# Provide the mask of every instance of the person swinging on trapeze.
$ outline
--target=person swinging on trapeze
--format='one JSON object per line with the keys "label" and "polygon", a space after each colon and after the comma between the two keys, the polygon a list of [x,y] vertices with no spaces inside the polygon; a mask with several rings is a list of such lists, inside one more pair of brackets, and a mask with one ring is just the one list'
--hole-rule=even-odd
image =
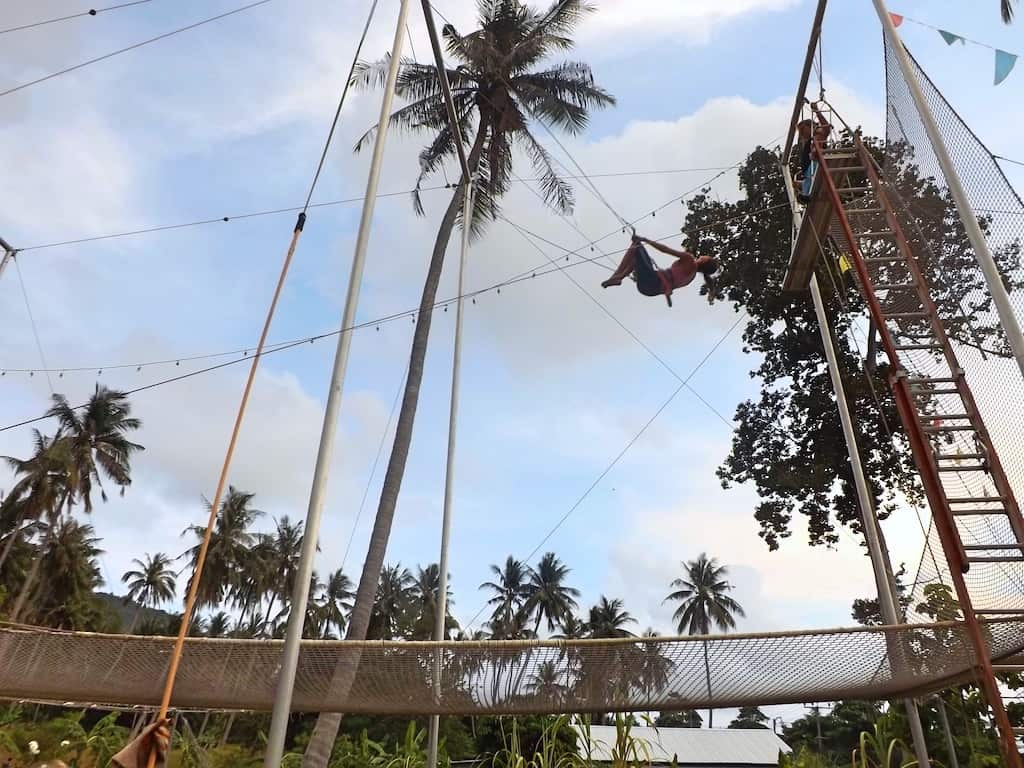
{"label": "person swinging on trapeze", "polygon": [[[603,288],[621,285],[622,281],[632,274],[635,278],[638,291],[643,295],[650,297],[664,295],[669,306],[672,306],[671,294],[674,290],[689,285],[699,273],[703,274],[706,280],[718,270],[720,262],[709,256],[695,256],[690,252],[677,250],[648,239],[634,234],[631,245],[626,252],[620,265],[613,275],[602,283]],[[643,246],[645,243],[663,253],[675,257],[675,261],[668,269],[659,269]]]}

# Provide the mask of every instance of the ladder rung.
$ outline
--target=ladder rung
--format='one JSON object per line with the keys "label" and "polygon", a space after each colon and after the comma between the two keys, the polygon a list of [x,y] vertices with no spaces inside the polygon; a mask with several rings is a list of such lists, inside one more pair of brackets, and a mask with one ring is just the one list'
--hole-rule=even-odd
{"label": "ladder rung", "polygon": [[897,351],[920,350],[939,350],[943,349],[943,345],[931,344],[911,344],[909,345],[898,345],[893,347]]}
{"label": "ladder rung", "polygon": [[878,263],[885,262],[906,261],[905,257],[901,255],[897,256],[877,257],[863,258],[864,263]]}
{"label": "ladder rung", "polygon": [[884,212],[885,209],[880,207],[875,208],[864,208],[850,209],[846,210],[846,214],[868,214]]}
{"label": "ladder rung", "polygon": [[896,283],[894,284],[880,284],[875,286],[875,291],[885,290],[908,289],[916,289],[917,287],[916,283]]}
{"label": "ladder rung", "polygon": [[1008,515],[1006,508],[999,508],[997,509],[979,509],[957,510],[951,510],[951,514],[954,516],[977,516],[1000,515]]}
{"label": "ladder rung", "polygon": [[978,544],[964,545],[963,548],[966,551],[1005,551],[1009,550],[1020,551],[1024,550],[1024,544],[1018,543],[1013,544]]}
{"label": "ladder rung", "polygon": [[923,430],[928,433],[931,433],[975,431],[975,428],[971,425],[955,425],[953,426],[939,426],[935,427],[929,426],[923,427]]}
{"label": "ladder rung", "polygon": [[950,460],[973,459],[983,459],[987,458],[986,454],[980,453],[958,454],[946,454],[937,453],[933,456],[938,460]]}
{"label": "ladder rung", "polygon": [[842,193],[846,192],[851,193],[860,193],[873,191],[871,186],[863,186],[861,187],[837,187],[837,192]]}
{"label": "ladder rung", "polygon": [[945,377],[928,378],[924,377],[908,377],[907,382],[912,385],[934,383],[956,383],[958,379]]}
{"label": "ladder rung", "polygon": [[912,390],[912,394],[917,395],[956,395],[960,394],[959,390],[955,388],[951,388],[943,389],[939,388],[937,389],[924,389]]}
{"label": "ladder rung", "polygon": [[947,498],[947,502],[951,504],[980,503],[1006,502],[1006,498],[1003,496],[978,496],[976,497],[955,497]]}
{"label": "ladder rung", "polygon": [[[1024,671],[1024,665],[1018,664],[993,664],[992,667],[994,672],[1017,672]],[[1004,613],[1022,613],[1024,610],[1018,609],[1012,609],[1005,611],[1001,611]],[[1018,728],[1014,728],[1015,733],[1024,729]],[[976,613],[983,612],[987,613],[988,611],[975,611]]]}
{"label": "ladder rung", "polygon": [[967,557],[966,560],[969,563],[1024,563],[1024,557],[993,556],[989,557]]}
{"label": "ladder rung", "polygon": [[936,414],[932,415],[924,415],[918,418],[923,422],[949,420],[960,420],[969,419],[972,417],[967,414]]}
{"label": "ladder rung", "polygon": [[829,168],[830,173],[843,173],[862,172],[867,169],[863,166],[844,166],[846,167]]}
{"label": "ladder rung", "polygon": [[854,233],[857,238],[877,237],[888,236],[892,236],[895,234],[890,230],[866,230],[868,231]]}
{"label": "ladder rung", "polygon": [[989,470],[987,465],[982,464],[980,465],[956,466],[942,466],[938,467],[938,472],[960,472],[983,471],[988,472]]}

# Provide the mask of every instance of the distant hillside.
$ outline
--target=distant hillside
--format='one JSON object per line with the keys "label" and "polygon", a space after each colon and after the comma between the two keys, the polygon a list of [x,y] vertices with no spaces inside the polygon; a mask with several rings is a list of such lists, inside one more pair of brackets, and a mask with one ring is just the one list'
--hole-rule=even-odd
{"label": "distant hillside", "polygon": [[[131,624],[136,611],[140,607],[137,603],[122,596],[118,596],[108,593],[99,592],[95,595],[104,605],[109,612],[115,615],[120,619],[122,631],[126,631]],[[149,608],[141,608],[137,624],[138,626],[145,622],[155,620],[163,622],[172,618],[172,614],[162,610]]]}

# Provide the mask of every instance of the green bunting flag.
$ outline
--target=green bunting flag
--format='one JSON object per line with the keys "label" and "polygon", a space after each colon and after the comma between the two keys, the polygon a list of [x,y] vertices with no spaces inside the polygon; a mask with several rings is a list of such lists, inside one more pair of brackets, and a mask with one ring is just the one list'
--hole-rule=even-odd
{"label": "green bunting flag", "polygon": [[997,49],[995,53],[995,86],[1003,82],[1013,69],[1017,60],[1018,56],[1002,50]]}
{"label": "green bunting flag", "polygon": [[995,54],[995,69],[994,84],[999,85],[1004,82],[1013,70],[1020,55],[999,49],[987,44],[970,39],[958,34],[948,31],[927,23],[896,13],[889,13],[893,26],[898,27],[907,22],[931,29],[939,33],[947,46],[951,46],[958,42],[963,45],[969,43],[992,50]]}

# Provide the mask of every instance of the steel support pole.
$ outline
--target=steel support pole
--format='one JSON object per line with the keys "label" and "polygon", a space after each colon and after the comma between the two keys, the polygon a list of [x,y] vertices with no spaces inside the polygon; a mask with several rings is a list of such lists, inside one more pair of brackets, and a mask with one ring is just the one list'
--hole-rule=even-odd
{"label": "steel support pole", "polygon": [[[822,298],[816,274],[811,275],[810,290],[831,380],[836,397],[837,405],[862,517],[864,531],[876,584],[881,615],[885,625],[896,625],[901,623],[894,586],[888,575],[891,571],[888,552],[882,544],[879,524],[856,440],[856,434],[842,380],[829,322]],[[931,768],[922,724],[914,699],[905,699],[904,703],[919,768]],[[788,168],[783,160],[781,168],[793,214],[794,226],[797,231],[802,223],[802,216]],[[889,654],[896,657],[893,662],[900,663],[899,648]]]}
{"label": "steel support pole", "polygon": [[[443,504],[441,543],[439,561],[439,578],[434,633],[434,640],[444,640],[446,627],[449,548],[456,448],[458,407],[459,401],[464,302],[464,277],[466,257],[468,252],[472,203],[472,184],[466,183],[463,205],[463,224],[458,271],[458,279],[454,345],[445,480]],[[439,715],[434,714],[430,720],[427,768],[436,768],[438,755],[439,727]],[[441,695],[442,652],[439,648],[436,656],[433,682],[435,701],[439,703]]]}
{"label": "steel support pole", "polygon": [[936,702],[941,724],[943,728],[950,760],[949,768],[959,768],[958,758],[956,753],[955,744],[949,722],[944,702],[940,694],[934,697]]}
{"label": "steel support pole", "polygon": [[283,755],[312,573],[318,541],[321,517],[326,494],[338,418],[351,344],[352,330],[357,308],[393,101],[400,64],[408,14],[408,0],[400,0],[398,17],[381,107],[378,127],[355,248],[336,352],[315,467],[305,525],[301,553],[296,575],[282,661],[276,691],[271,724],[264,761],[264,768],[278,768]]}
{"label": "steel support pole", "polygon": [[[421,0],[424,18],[448,115],[448,119],[461,169],[464,196],[463,201],[462,232],[457,282],[457,300],[445,478],[439,570],[438,594],[436,604],[434,639],[440,641],[444,639],[446,629],[448,560],[452,500],[454,488],[454,471],[462,348],[464,276],[466,258],[468,252],[473,203],[473,191],[472,174],[465,151],[464,141],[445,66],[441,45],[429,0]],[[436,713],[429,721],[427,768],[436,768],[438,756],[440,717]],[[439,702],[441,696],[442,650],[438,649],[436,653],[433,683],[435,702]]]}
{"label": "steel support pole", "polygon": [[949,188],[993,300],[1004,332],[1022,374],[1024,376],[1024,335],[1014,312],[997,266],[950,157],[942,136],[929,107],[906,51],[890,16],[884,0],[872,0],[886,36],[896,56],[898,63],[939,164],[945,176]]}

